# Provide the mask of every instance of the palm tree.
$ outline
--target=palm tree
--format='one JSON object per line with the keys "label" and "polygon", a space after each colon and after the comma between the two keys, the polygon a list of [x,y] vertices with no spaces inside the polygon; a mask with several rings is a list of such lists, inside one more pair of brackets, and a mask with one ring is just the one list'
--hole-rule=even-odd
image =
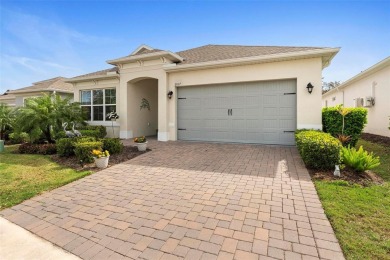
{"label": "palm tree", "polygon": [[7,105],[5,104],[0,104],[0,139],[3,140],[6,128],[8,127],[12,127],[13,123],[14,123],[15,115],[14,110]]}
{"label": "palm tree", "polygon": [[55,94],[51,95],[46,94],[40,97],[32,98],[26,100],[25,107],[20,108],[18,114],[18,130],[31,133],[37,130],[41,132],[49,143],[54,143],[52,136],[52,132],[62,131],[62,124],[65,122],[84,122],[82,119],[82,114],[80,106],[76,103],[71,103],[69,98],[62,99],[61,96]]}

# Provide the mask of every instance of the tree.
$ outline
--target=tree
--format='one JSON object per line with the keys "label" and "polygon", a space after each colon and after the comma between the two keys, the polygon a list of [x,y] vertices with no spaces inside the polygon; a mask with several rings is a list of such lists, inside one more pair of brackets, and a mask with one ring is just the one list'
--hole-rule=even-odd
{"label": "tree", "polygon": [[14,109],[10,108],[8,105],[4,104],[0,104],[0,139],[3,140],[5,133],[6,128],[8,127],[12,127],[13,123],[14,123],[15,117]]}
{"label": "tree", "polygon": [[45,93],[42,97],[30,98],[26,100],[25,106],[18,110],[17,123],[17,127],[20,132],[34,133],[38,132],[42,133],[46,140],[50,143],[54,143],[52,136],[52,132],[62,131],[62,122],[74,122],[76,123],[83,122],[81,108],[78,103],[72,103],[69,98],[62,99],[61,96],[55,94],[49,95]]}
{"label": "tree", "polygon": [[332,89],[336,88],[341,85],[340,81],[335,81],[331,82],[323,82],[322,88],[322,92],[323,94],[331,90]]}

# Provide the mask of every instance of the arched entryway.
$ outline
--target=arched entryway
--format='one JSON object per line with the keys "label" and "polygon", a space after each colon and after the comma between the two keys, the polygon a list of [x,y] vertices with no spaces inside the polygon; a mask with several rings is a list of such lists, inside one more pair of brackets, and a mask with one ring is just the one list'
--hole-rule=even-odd
{"label": "arched entryway", "polygon": [[152,78],[139,78],[131,80],[127,84],[127,127],[132,133],[132,137],[143,136],[156,136],[158,129],[158,79]]}

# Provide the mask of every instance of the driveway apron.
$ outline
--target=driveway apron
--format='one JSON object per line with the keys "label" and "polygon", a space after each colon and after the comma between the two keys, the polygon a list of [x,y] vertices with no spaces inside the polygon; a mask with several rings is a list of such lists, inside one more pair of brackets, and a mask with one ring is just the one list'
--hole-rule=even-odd
{"label": "driveway apron", "polygon": [[0,212],[1,216],[83,259],[283,259],[345,259],[329,222],[326,217],[311,179],[295,147],[255,145],[178,142],[158,142],[153,140],[148,142],[152,151],[124,163],[111,167],[69,184],[26,201],[18,205]]}

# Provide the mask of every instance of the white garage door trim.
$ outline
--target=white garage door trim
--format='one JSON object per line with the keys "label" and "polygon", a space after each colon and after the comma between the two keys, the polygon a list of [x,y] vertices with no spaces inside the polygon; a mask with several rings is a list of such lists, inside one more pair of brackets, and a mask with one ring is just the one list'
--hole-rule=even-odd
{"label": "white garage door trim", "polygon": [[296,93],[296,79],[289,80],[248,82],[225,84],[195,86],[178,88],[178,103],[177,108],[178,136],[178,140],[205,141],[251,143],[289,145],[295,145],[294,132],[296,129],[296,106],[297,102]]}

